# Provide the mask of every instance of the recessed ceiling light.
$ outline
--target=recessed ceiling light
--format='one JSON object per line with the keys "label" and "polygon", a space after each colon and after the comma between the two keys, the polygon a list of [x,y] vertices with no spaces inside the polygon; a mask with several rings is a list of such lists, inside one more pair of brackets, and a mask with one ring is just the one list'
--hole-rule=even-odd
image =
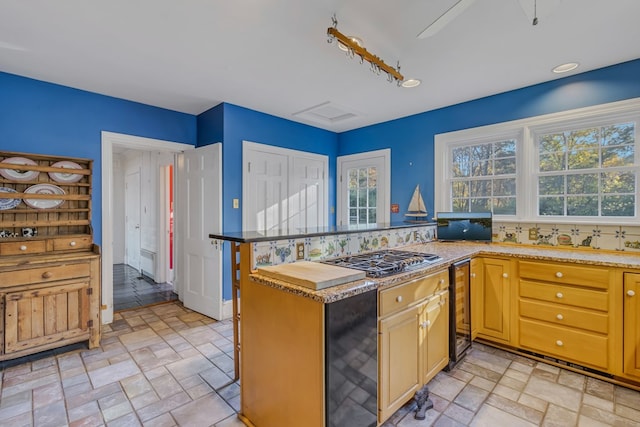
{"label": "recessed ceiling light", "polygon": [[551,70],[555,73],[563,73],[571,71],[577,68],[579,65],[578,63],[570,62],[571,63],[567,63],[559,65]]}
{"label": "recessed ceiling light", "polygon": [[[354,36],[348,36],[351,41],[352,41],[360,47],[362,47],[363,43],[362,39],[359,38]],[[338,42],[338,48],[343,51],[347,52],[348,50],[347,46],[342,43]]]}
{"label": "recessed ceiling light", "polygon": [[401,85],[402,87],[409,88],[415,87],[420,85],[422,80],[410,78],[405,80],[401,83]]}

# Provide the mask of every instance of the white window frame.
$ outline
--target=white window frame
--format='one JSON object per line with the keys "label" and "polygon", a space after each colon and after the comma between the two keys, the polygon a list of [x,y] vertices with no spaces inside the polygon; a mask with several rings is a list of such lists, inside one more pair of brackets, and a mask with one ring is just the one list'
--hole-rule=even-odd
{"label": "white window frame", "polygon": [[343,164],[346,162],[351,162],[363,167],[377,163],[381,163],[384,169],[377,179],[378,186],[384,191],[383,197],[378,193],[378,201],[382,203],[380,210],[376,212],[376,216],[378,223],[390,223],[391,165],[391,148],[378,150],[337,157],[337,167],[336,171],[337,175],[336,186],[337,209],[336,222],[339,225],[348,225],[348,203],[345,203],[348,196],[348,179],[342,176]]}
{"label": "white window frame", "polygon": [[[640,219],[640,98],[627,100],[518,120],[442,134],[435,135],[434,152],[434,186],[443,190],[436,191],[434,199],[435,212],[451,210],[451,182],[450,178],[451,152],[452,147],[477,144],[517,137],[516,151],[517,183],[516,187],[517,197],[517,208],[516,215],[495,215],[493,219],[503,222],[566,223],[574,224],[589,223],[622,223],[637,224]],[[614,121],[620,123],[631,120],[636,121],[636,147],[635,151],[636,191],[636,215],[632,217],[586,217],[540,216],[537,211],[538,202],[537,175],[538,154],[536,136],[542,133],[561,129],[587,127]]]}

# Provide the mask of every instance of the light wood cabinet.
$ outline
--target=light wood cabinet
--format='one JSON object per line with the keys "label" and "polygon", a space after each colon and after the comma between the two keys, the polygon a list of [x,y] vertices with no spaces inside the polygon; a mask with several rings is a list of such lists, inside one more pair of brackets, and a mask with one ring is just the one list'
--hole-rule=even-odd
{"label": "light wood cabinet", "polygon": [[519,261],[518,310],[518,343],[519,347],[599,370],[608,371],[612,369],[614,358],[614,334],[611,315],[613,300],[610,295],[612,273],[606,268],[567,265],[562,263]]}
{"label": "light wood cabinet", "polygon": [[426,384],[440,371],[449,363],[449,348],[448,344],[449,340],[449,291],[442,291],[435,295],[422,305],[422,315],[420,321],[420,327],[423,338],[423,351],[421,359],[422,366],[421,368],[422,378],[421,383]]}
{"label": "light wood cabinet", "polygon": [[383,422],[413,397],[414,393],[427,383],[441,370],[447,365],[449,360],[448,349],[449,338],[448,271],[444,270],[423,278],[411,281],[380,292],[379,305],[380,314],[378,347],[379,351],[379,390],[378,397],[379,423]]}
{"label": "light wood cabinet", "polygon": [[91,185],[92,161],[87,159],[5,152],[0,152],[0,325],[0,360],[14,358],[77,342],[88,341],[89,349],[98,346],[100,339],[100,249],[93,243],[91,223]]}
{"label": "light wood cabinet", "polygon": [[478,326],[481,322],[482,316],[481,312],[483,303],[482,302],[481,285],[482,287],[482,258],[472,258],[470,264],[470,288],[471,310],[471,337],[472,341],[476,339],[478,335]]}
{"label": "light wood cabinet", "polygon": [[476,292],[474,306],[476,313],[474,317],[477,328],[477,337],[509,344],[511,337],[511,307],[512,269],[510,260],[495,258],[483,257],[475,260],[476,264],[472,268],[472,274],[476,274],[472,279],[472,292]]}
{"label": "light wood cabinet", "polygon": [[640,381],[640,273],[624,273],[624,292],[623,321],[624,339],[623,343],[624,349],[623,375],[631,377],[634,381]]}
{"label": "light wood cabinet", "polygon": [[380,355],[379,400],[380,422],[386,419],[406,403],[421,386],[420,365],[420,308],[415,306],[381,320],[379,324],[379,349]]}

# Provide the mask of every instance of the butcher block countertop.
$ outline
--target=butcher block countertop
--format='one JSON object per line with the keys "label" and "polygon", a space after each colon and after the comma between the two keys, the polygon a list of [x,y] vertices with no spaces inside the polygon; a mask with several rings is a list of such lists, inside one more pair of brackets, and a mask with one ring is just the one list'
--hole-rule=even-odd
{"label": "butcher block countertop", "polygon": [[567,262],[578,264],[603,266],[633,269],[640,269],[640,253],[618,253],[578,249],[574,250],[543,247],[489,243],[451,242],[430,242],[421,244],[416,244],[394,249],[438,254],[443,260],[428,265],[421,269],[377,279],[367,278],[318,290],[314,290],[282,280],[255,273],[251,275],[252,279],[260,283],[324,303],[331,303],[355,295],[369,291],[390,287],[423,275],[438,271],[458,261],[475,256],[507,256],[515,258]]}

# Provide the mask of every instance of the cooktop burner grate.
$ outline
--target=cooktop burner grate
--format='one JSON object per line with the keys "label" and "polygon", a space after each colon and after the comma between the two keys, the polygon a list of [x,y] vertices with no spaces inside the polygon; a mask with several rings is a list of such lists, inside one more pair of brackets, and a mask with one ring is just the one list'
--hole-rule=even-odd
{"label": "cooktop burner grate", "polygon": [[419,266],[436,262],[442,259],[439,255],[397,250],[382,250],[374,252],[347,256],[322,261],[323,263],[335,265],[364,271],[368,277],[383,277],[410,270]]}

